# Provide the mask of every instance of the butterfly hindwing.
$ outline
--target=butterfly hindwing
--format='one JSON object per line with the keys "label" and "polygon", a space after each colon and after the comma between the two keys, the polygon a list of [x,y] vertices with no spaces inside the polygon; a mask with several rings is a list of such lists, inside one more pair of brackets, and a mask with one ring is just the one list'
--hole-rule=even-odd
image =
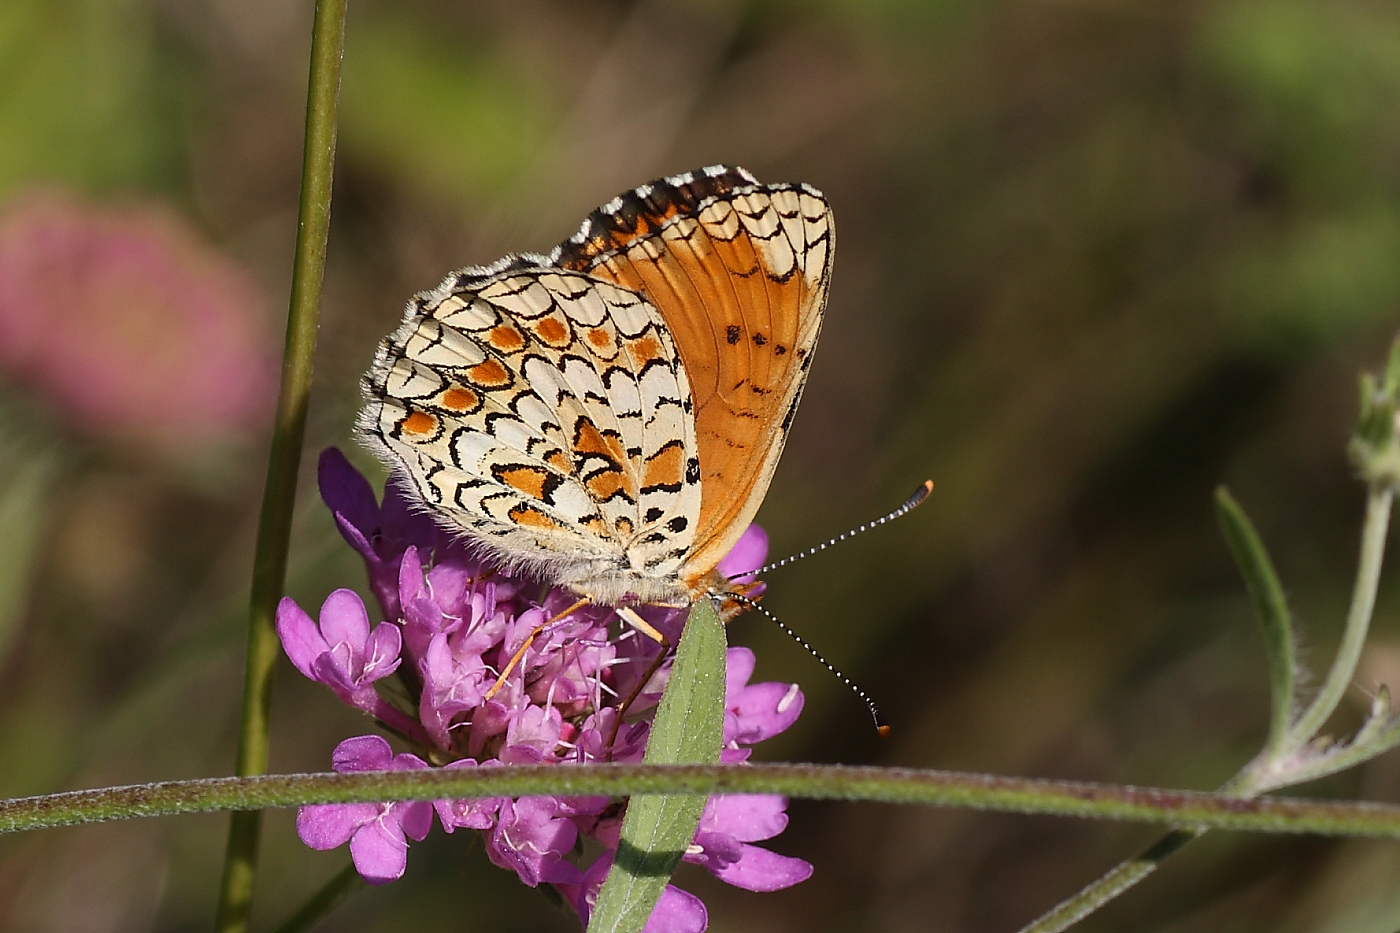
{"label": "butterfly hindwing", "polygon": [[582,274],[517,261],[504,270],[468,269],[410,302],[403,325],[384,342],[363,387],[369,403],[360,418],[361,435],[392,465],[400,465],[424,500],[452,524],[516,562],[567,575],[570,562],[582,573],[599,562],[674,575],[691,537],[674,529],[693,525],[699,501],[698,482],[660,485],[653,481],[677,448],[694,449],[689,391],[672,342],[656,309],[638,294]]}

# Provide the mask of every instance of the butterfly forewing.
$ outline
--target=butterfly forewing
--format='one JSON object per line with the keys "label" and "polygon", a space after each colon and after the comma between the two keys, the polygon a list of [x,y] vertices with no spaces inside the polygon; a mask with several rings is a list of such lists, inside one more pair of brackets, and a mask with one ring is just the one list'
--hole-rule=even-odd
{"label": "butterfly forewing", "polygon": [[737,540],[758,509],[769,484],[806,377],[826,301],[834,236],[830,207],[820,193],[806,185],[760,185],[745,170],[716,167],[646,185],[593,213],[576,236],[558,247],[550,258],[560,266],[586,271],[640,292],[663,312],[689,376],[694,403],[702,498],[694,549],[687,556],[684,576],[692,583],[707,574]]}

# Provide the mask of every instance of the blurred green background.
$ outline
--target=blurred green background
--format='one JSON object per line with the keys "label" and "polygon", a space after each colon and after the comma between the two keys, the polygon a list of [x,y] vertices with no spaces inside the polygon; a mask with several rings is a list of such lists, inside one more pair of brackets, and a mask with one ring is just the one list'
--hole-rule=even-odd
{"label": "blurred green background", "polygon": [[[714,0],[705,3],[360,2],[351,6],[332,235],[306,478],[321,447],[346,444],[359,375],[408,296],[453,268],[552,245],[611,195],[656,176],[723,160],[825,190],[841,231],[828,322],[800,416],[762,514],[779,557],[875,515],[931,475],[939,490],[915,516],[773,576],[768,603],[881,700],[896,734],[882,743],[845,689],[759,619],[737,621],[730,636],[759,652],[758,679],[799,680],[809,697],[805,717],[758,758],[920,766],[1209,789],[1229,777],[1262,741],[1267,711],[1262,648],[1210,508],[1213,486],[1229,482],[1269,542],[1305,631],[1304,658],[1325,670],[1349,592],[1362,495],[1343,455],[1359,369],[1379,365],[1400,316],[1400,7],[1383,0],[1252,0],[983,2]],[[0,592],[0,796],[232,772],[249,566],[293,241],[311,4],[248,0],[14,0],[0,5]],[[1010,931],[1157,835],[1147,827],[869,805],[797,802],[775,848],[816,863],[812,882],[768,896],[730,890],[687,866],[678,880],[707,900],[715,930],[881,930]],[[1400,847],[1387,843],[1211,834],[1082,930],[1394,931],[1400,924]],[[209,926],[227,819],[214,815],[73,829],[0,839],[0,929],[169,932]],[[478,844],[461,834],[413,847],[406,880],[359,895],[325,929],[570,930],[575,920],[488,863]],[[274,700],[274,769],[319,770],[360,721],[283,665]],[[257,923],[268,929],[343,865],[346,854],[305,851],[286,810],[267,814]],[[307,606],[364,576],[307,485],[295,532],[289,592]],[[1390,577],[1360,677],[1336,728],[1350,728],[1376,682],[1400,686],[1400,575]],[[1309,794],[1400,801],[1396,755],[1305,790]]]}

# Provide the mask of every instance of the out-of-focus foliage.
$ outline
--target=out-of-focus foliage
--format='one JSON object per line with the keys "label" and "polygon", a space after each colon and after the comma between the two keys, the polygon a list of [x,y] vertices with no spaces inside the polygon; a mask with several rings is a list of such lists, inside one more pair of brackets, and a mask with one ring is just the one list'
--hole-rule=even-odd
{"label": "out-of-focus foliage", "polygon": [[[840,234],[829,319],[801,413],[762,517],[780,555],[874,515],[931,474],[939,491],[914,517],[772,577],[767,601],[880,699],[896,733],[880,743],[843,687],[755,617],[734,622],[730,639],[756,647],[761,679],[802,681],[808,714],[767,756],[956,768],[1210,788],[1254,754],[1267,726],[1267,682],[1246,596],[1212,521],[1211,489],[1226,480],[1265,536],[1306,636],[1304,658],[1325,666],[1348,594],[1361,496],[1344,457],[1359,368],[1379,365],[1400,316],[1400,7],[1376,0],[1248,0],[996,2],[365,2],[351,6],[329,277],[309,449],[345,443],[359,374],[408,295],[455,267],[551,246],[612,194],[655,176],[722,160],[822,187],[835,206]],[[235,418],[173,447],[89,428],[67,397],[13,367],[0,373],[0,467],[4,472],[0,639],[7,700],[0,718],[0,795],[231,772],[248,568],[266,430]],[[0,5],[0,213],[44,193],[93,218],[140,207],[178,218],[181,240],[253,284],[232,313],[257,340],[247,365],[275,353],[292,249],[310,3],[14,0]],[[784,850],[817,865],[814,881],[778,894],[744,896],[689,876],[719,928],[868,930],[1010,930],[1155,836],[1148,829],[1007,816],[794,802]],[[1391,930],[1400,925],[1395,845],[1212,835],[1084,930]],[[0,840],[0,929],[178,930],[208,924],[226,821],[211,817],[81,828]],[[570,929],[571,919],[451,838],[413,849],[406,880],[358,896],[332,928],[370,930],[433,923],[487,929]],[[118,378],[195,347],[201,308],[162,305],[172,324],[127,340],[74,321],[107,321],[85,262],[55,268],[49,294],[0,314],[39,313],[106,344]],[[330,698],[288,676],[275,694],[274,767],[317,771],[357,722]],[[258,921],[270,927],[343,863],[298,845],[289,812],[268,815]],[[307,604],[361,577],[322,509],[308,499],[295,536],[290,593]],[[1400,682],[1400,601],[1386,584],[1359,687]],[[1395,801],[1400,762],[1392,756],[1305,791]],[[192,374],[168,376],[172,410],[186,411],[207,393]]]}

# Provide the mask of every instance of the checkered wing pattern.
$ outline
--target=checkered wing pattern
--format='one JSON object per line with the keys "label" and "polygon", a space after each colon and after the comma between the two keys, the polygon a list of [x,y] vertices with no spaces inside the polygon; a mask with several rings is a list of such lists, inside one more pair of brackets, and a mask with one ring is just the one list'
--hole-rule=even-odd
{"label": "checkered wing pattern", "polygon": [[680,574],[689,591],[695,592],[754,517],[770,483],[805,382],[827,297],[835,242],[831,209],[821,192],[805,184],[761,184],[744,169],[714,166],[646,184],[592,212],[576,235],[556,248],[549,258],[551,264],[601,277],[642,294],[661,311],[678,349],[693,393],[702,493],[695,540]]}
{"label": "checkered wing pattern", "polygon": [[363,440],[401,473],[436,515],[514,564],[541,572],[554,582],[574,585],[600,602],[617,602],[629,595],[651,600],[677,599],[677,570],[693,547],[700,492],[692,400],[684,368],[662,314],[638,292],[581,272],[551,267],[542,257],[522,256],[452,274],[439,287],[410,300],[403,324],[382,343],[362,386],[367,402],[357,426]]}

